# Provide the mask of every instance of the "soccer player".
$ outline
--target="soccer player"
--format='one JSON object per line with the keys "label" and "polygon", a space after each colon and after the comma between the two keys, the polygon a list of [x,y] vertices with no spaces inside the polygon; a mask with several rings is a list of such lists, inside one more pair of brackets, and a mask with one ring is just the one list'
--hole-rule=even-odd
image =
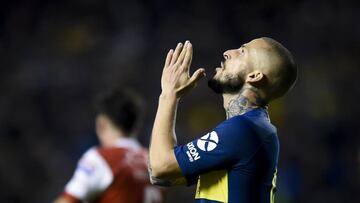
{"label": "soccer player", "polygon": [[183,184],[191,185],[197,182],[197,187],[195,196],[196,202],[207,203],[223,202],[234,203],[266,203],[273,202],[276,183],[279,144],[276,129],[270,122],[266,106],[275,99],[282,96],[291,89],[297,79],[297,68],[289,51],[278,42],[270,38],[259,38],[244,44],[239,48],[226,51],[223,55],[224,59],[220,67],[216,68],[215,74],[208,82],[209,87],[223,96],[223,104],[227,119],[198,139],[183,145],[176,145],[175,126],[177,107],[180,98],[194,88],[199,80],[205,76],[205,69],[199,69],[190,77],[189,70],[192,59],[192,44],[188,41],[178,44],[175,50],[170,50],[167,55],[161,79],[162,92],[159,98],[158,108],[153,128],[149,155],[151,179],[153,184],[167,186]]}
{"label": "soccer player", "polygon": [[63,193],[54,203],[96,202],[101,203],[150,203],[161,202],[162,196],[158,188],[151,185],[149,179],[147,165],[148,154],[146,149],[141,146],[133,136],[134,131],[138,124],[141,107],[140,103],[139,96],[128,90],[116,89],[101,96],[96,103],[96,130],[101,146],[90,148],[82,157],[78,163],[77,167],[73,176],[67,184]]}

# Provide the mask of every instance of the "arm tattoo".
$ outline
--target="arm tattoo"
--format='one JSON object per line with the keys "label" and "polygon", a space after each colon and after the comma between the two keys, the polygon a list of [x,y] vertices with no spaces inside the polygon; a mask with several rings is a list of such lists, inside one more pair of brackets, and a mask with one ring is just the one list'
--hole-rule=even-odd
{"label": "arm tattoo", "polygon": [[148,161],[148,172],[151,184],[161,186],[167,187],[171,186],[171,182],[167,180],[160,179],[152,175],[152,169],[150,165],[150,161]]}
{"label": "arm tattoo", "polygon": [[150,178],[150,180],[151,184],[159,186],[168,187],[176,185],[186,185],[186,179],[182,177],[174,179],[163,179],[156,177],[152,175],[152,169],[149,163],[148,164],[148,171]]}
{"label": "arm tattoo", "polygon": [[160,179],[155,177],[150,174],[150,180],[151,184],[159,186],[168,187],[173,186],[172,182],[168,180]]}

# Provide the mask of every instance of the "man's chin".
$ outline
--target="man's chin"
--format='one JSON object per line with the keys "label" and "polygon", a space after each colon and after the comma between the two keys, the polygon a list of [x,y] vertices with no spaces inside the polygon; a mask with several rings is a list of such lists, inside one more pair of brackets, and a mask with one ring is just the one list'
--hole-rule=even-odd
{"label": "man's chin", "polygon": [[230,81],[230,82],[225,84],[218,80],[214,78],[213,78],[208,81],[208,85],[215,93],[219,94],[228,93],[232,94],[233,93],[237,93],[242,88],[243,84],[244,83],[238,83],[240,82]]}
{"label": "man's chin", "polygon": [[213,78],[212,77],[209,81],[208,79],[208,87],[213,90],[216,94],[220,94],[224,93],[223,90],[222,84],[220,82]]}

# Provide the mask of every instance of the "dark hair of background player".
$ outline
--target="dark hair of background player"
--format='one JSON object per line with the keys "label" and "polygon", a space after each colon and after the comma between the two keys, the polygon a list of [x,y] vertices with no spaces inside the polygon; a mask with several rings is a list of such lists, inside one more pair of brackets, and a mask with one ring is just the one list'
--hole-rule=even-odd
{"label": "dark hair of background player", "polygon": [[142,116],[142,110],[143,102],[141,97],[133,91],[129,89],[123,88],[118,88],[111,90],[101,94],[96,97],[94,105],[95,107],[95,115],[104,115],[108,117],[112,121],[114,125],[121,129],[125,134],[125,136],[131,136],[131,134],[138,126]]}

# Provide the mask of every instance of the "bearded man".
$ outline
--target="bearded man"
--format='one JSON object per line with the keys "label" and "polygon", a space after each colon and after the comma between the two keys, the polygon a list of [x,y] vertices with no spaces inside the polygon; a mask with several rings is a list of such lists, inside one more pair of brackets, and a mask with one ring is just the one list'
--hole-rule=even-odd
{"label": "bearded man", "polygon": [[279,142],[275,126],[271,124],[266,107],[274,100],[286,94],[293,86],[297,78],[297,68],[290,52],[278,42],[270,38],[263,37],[244,44],[239,48],[224,52],[224,60],[216,70],[215,74],[208,82],[210,88],[218,94],[222,94],[227,118],[207,134],[185,145],[176,145],[175,125],[177,106],[180,98],[194,88],[199,80],[205,76],[205,69],[199,69],[190,77],[189,70],[192,59],[192,44],[187,40],[185,44],[179,43],[175,49],[168,52],[161,80],[162,91],[159,100],[158,108],[153,128],[149,156],[149,169],[152,183],[157,185],[168,186],[183,184],[189,185],[197,183],[197,187],[195,196],[196,202],[205,203],[225,202],[230,203],[266,203],[273,202],[276,188],[277,169],[279,150]]}

